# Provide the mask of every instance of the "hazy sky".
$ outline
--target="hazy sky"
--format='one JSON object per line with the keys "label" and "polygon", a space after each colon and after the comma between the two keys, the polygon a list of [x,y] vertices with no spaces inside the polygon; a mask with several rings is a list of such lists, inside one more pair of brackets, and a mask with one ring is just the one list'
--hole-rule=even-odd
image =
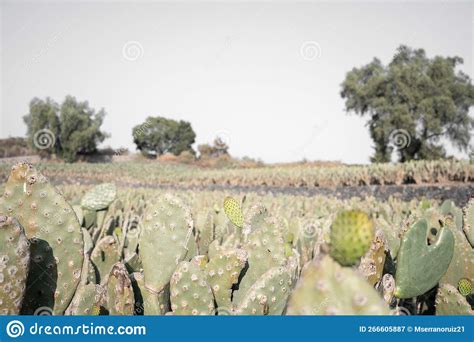
{"label": "hazy sky", "polygon": [[0,137],[23,136],[27,130],[21,117],[28,112],[28,102],[34,97],[51,97],[60,103],[68,93],[88,102],[96,109],[104,107],[108,114],[103,127],[112,136],[103,143],[116,148],[124,146],[134,149],[131,134],[132,127],[144,121],[148,115],[157,115],[190,121],[197,135],[197,143],[210,142],[217,134],[229,141],[231,154],[241,157],[246,155],[271,162],[307,159],[338,160],[350,163],[367,163],[372,152],[372,145],[364,119],[344,112],[344,102],[339,95],[341,82],[351,68],[368,63],[376,56],[385,64],[389,62],[397,47],[402,43],[417,48],[424,48],[428,55],[457,55],[463,57],[465,62],[461,69],[472,77],[474,48],[473,40],[474,14],[473,3],[393,2],[200,2],[138,2],[133,3],[74,1],[49,3],[41,1],[34,3],[3,1],[1,7],[1,60]]}

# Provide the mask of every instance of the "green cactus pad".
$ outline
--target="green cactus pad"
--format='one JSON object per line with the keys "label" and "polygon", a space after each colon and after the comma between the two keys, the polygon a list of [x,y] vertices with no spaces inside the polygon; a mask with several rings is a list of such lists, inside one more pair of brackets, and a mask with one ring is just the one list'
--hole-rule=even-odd
{"label": "green cactus pad", "polygon": [[116,198],[116,188],[115,184],[111,183],[104,183],[93,188],[88,191],[83,197],[81,201],[81,205],[83,209],[88,210],[97,211],[106,209]]}
{"label": "green cactus pad", "polygon": [[463,222],[463,213],[461,209],[456,206],[452,200],[445,200],[442,204],[439,209],[440,214],[444,216],[451,216],[457,229],[462,230]]}
{"label": "green cactus pad", "polygon": [[27,283],[27,288],[22,308],[22,314],[33,314],[39,307],[47,307],[52,309],[54,314],[63,314],[71,301],[81,277],[81,270],[83,263],[83,237],[77,217],[72,208],[58,191],[48,182],[46,178],[30,165],[25,163],[21,163],[12,167],[11,174],[5,186],[4,196],[0,200],[0,212],[16,217],[25,230],[26,235],[30,240],[30,266]]}
{"label": "green cactus pad", "polygon": [[110,315],[132,315],[134,311],[134,296],[132,284],[125,266],[119,262],[113,266],[108,278],[107,287],[107,308]]}
{"label": "green cactus pad", "polygon": [[469,296],[472,292],[473,288],[472,282],[468,279],[464,278],[458,282],[458,289],[461,295],[465,296]]}
{"label": "green cactus pad", "polygon": [[465,297],[461,295],[455,287],[449,284],[442,284],[438,289],[438,290],[435,302],[436,310],[436,315],[474,315],[474,310],[472,310],[470,305],[467,301]]}
{"label": "green cactus pad", "polygon": [[227,216],[232,223],[236,226],[240,228],[242,228],[243,227],[244,219],[240,203],[238,201],[231,197],[227,197],[224,201],[224,210]]}
{"label": "green cactus pad", "polygon": [[463,230],[472,247],[474,248],[474,198],[472,197],[471,197],[467,205],[463,210]]}
{"label": "green cactus pad", "polygon": [[399,298],[411,298],[425,293],[436,285],[447,270],[453,257],[455,241],[453,234],[449,228],[443,227],[437,232],[437,241],[430,245],[427,244],[427,238],[430,230],[435,227],[429,227],[427,219],[421,219],[406,232],[402,238],[400,249],[398,254],[396,274],[395,276],[396,284],[394,295]]}
{"label": "green cactus pad", "polygon": [[293,283],[291,272],[285,267],[274,267],[263,274],[261,278],[249,289],[247,293],[236,306],[235,312],[240,315],[281,315],[285,308]]}
{"label": "green cactus pad", "polygon": [[247,261],[247,254],[244,250],[238,249],[231,249],[227,250],[217,247],[217,249],[210,258],[209,262],[205,265],[205,269],[207,280],[211,287],[218,307],[225,307],[230,308],[231,304],[232,286],[237,283],[239,276]]}
{"label": "green cactus pad", "polygon": [[121,256],[119,250],[117,242],[113,236],[104,236],[97,244],[91,254],[91,261],[95,268],[96,274],[96,278],[101,284],[105,284],[113,266],[119,261]]}
{"label": "green cactus pad", "polygon": [[234,292],[235,301],[240,303],[254,283],[258,281],[270,268],[281,266],[285,266],[287,262],[286,249],[285,247],[287,244],[285,240],[286,232],[284,227],[281,222],[271,217],[266,216],[259,220],[255,220],[251,227],[251,231],[243,247],[248,252],[248,268],[239,285],[239,290]]}
{"label": "green cactus pad", "polygon": [[368,250],[373,239],[374,235],[374,224],[367,214],[363,212],[351,210],[340,213],[332,223],[330,234],[330,255],[343,266],[350,266],[356,264],[360,259]]}
{"label": "green cactus pad", "polygon": [[179,199],[166,195],[159,202],[155,209],[146,215],[141,230],[139,240],[139,249],[144,271],[145,280],[145,284],[148,289],[155,293],[160,293],[169,282],[171,276],[175,270],[178,263],[187,257],[189,240],[194,238],[193,231],[193,222],[189,208],[183,205]]}
{"label": "green cactus pad", "polygon": [[291,295],[288,305],[287,314],[290,315],[386,315],[390,313],[388,307],[376,291],[364,278],[351,268],[343,267],[328,256],[324,256],[321,260],[312,262],[305,267],[297,284]]}
{"label": "green cactus pad", "polygon": [[80,285],[77,289],[76,293],[70,305],[66,311],[66,315],[98,315],[100,311],[101,306],[105,303],[106,294],[105,290],[102,286],[94,284],[88,284],[86,285]]}
{"label": "green cactus pad", "polygon": [[386,257],[385,241],[383,237],[383,233],[380,231],[378,231],[375,236],[374,240],[372,242],[368,252],[362,257],[361,262],[358,268],[362,275],[366,278],[369,283],[373,286],[380,281],[383,275],[383,271]]}
{"label": "green cactus pad", "polygon": [[143,272],[136,272],[132,274],[132,284],[134,287],[135,301],[136,305],[135,311],[137,314],[150,315],[164,315],[168,310],[170,305],[169,300],[169,286],[165,287],[160,293],[154,293],[149,290],[145,287],[145,284]]}
{"label": "green cactus pad", "polygon": [[11,217],[4,216],[0,213],[0,315],[18,315],[20,311],[22,302],[25,294],[26,284],[30,259],[30,254],[29,245],[23,229],[19,223]]}
{"label": "green cactus pad", "polygon": [[171,309],[175,315],[212,315],[214,312],[214,299],[210,285],[207,283],[205,274],[199,265],[198,259],[194,259],[190,262],[184,261],[179,264],[172,276],[170,286]]}

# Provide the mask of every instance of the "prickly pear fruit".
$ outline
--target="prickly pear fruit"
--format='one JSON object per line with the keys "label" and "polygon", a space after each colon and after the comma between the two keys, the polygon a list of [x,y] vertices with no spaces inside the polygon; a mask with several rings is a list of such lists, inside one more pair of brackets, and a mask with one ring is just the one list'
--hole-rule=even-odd
{"label": "prickly pear fruit", "polygon": [[52,309],[54,314],[63,314],[71,301],[81,278],[81,270],[83,263],[83,237],[77,217],[73,210],[60,193],[49,183],[45,177],[30,165],[25,163],[21,163],[12,167],[11,174],[5,186],[4,196],[0,200],[0,211],[10,216],[14,216],[24,228],[26,235],[30,240],[30,265],[27,283],[27,288],[21,311],[24,314],[32,314],[40,307],[48,307]]}
{"label": "prickly pear fruit", "polygon": [[227,216],[232,223],[239,228],[243,228],[244,219],[240,203],[238,201],[231,197],[227,197],[224,201],[224,210]]}
{"label": "prickly pear fruit", "polygon": [[365,212],[352,210],[340,213],[332,223],[330,234],[330,255],[343,266],[350,266],[356,264],[365,253],[367,252],[374,237],[374,225],[372,221]]}
{"label": "prickly pear fruit", "polygon": [[24,231],[20,224],[14,218],[0,215],[0,315],[18,315],[20,311],[25,292],[30,258],[29,244]]}
{"label": "prickly pear fruit", "polygon": [[154,210],[146,215],[140,234],[139,241],[139,249],[144,271],[145,281],[145,286],[153,292],[159,294],[169,282],[171,276],[175,270],[178,263],[187,257],[189,240],[194,238],[193,231],[193,222],[189,208],[183,205],[181,201],[168,195],[160,199],[157,206]]}
{"label": "prickly pear fruit", "polygon": [[119,262],[113,266],[108,278],[107,287],[107,307],[110,315],[133,315],[134,309],[134,295],[132,285],[125,266]]}
{"label": "prickly pear fruit", "polygon": [[469,296],[472,292],[473,288],[472,283],[469,279],[463,278],[458,283],[458,289],[461,295],[465,296]]}
{"label": "prickly pear fruit", "polygon": [[175,315],[210,315],[214,313],[214,299],[210,285],[206,282],[206,275],[198,264],[199,262],[196,258],[190,262],[184,261],[179,264],[172,276],[170,284],[170,290],[171,306],[172,310]]}
{"label": "prickly pear fruit", "polygon": [[384,302],[375,289],[356,271],[351,268],[343,267],[327,255],[320,260],[314,261],[306,265],[296,286],[291,295],[288,305],[287,314],[290,315],[387,315],[389,312],[387,304]]}
{"label": "prickly pear fruit", "polygon": [[88,191],[82,198],[81,203],[82,208],[88,210],[97,211],[105,209],[115,200],[116,196],[116,188],[115,184],[111,183],[104,183],[93,188]]}
{"label": "prickly pear fruit", "polygon": [[396,287],[394,295],[399,298],[409,298],[418,296],[428,291],[436,285],[448,269],[453,257],[455,240],[453,234],[449,228],[443,226],[437,233],[437,241],[428,246],[427,239],[430,228],[426,219],[422,219],[417,222],[403,235],[397,261],[397,265],[395,278],[396,282]]}

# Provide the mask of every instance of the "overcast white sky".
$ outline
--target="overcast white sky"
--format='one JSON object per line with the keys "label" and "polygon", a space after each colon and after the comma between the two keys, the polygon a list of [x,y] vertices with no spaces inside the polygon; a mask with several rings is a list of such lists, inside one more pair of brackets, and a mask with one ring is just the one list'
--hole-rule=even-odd
{"label": "overcast white sky", "polygon": [[112,135],[104,144],[117,148],[124,146],[134,149],[131,134],[132,127],[144,121],[147,116],[157,115],[190,121],[197,135],[197,143],[210,142],[218,134],[229,140],[232,155],[260,158],[267,162],[297,161],[302,159],[339,160],[349,163],[367,163],[372,152],[372,144],[363,118],[345,113],[344,102],[339,95],[341,82],[351,68],[368,63],[377,55],[386,65],[400,44],[425,49],[429,55],[459,55],[466,61],[461,69],[472,77],[474,48],[473,39],[474,15],[473,2],[454,3],[428,2],[277,2],[143,2],[127,3],[82,1],[44,2],[3,1],[1,5],[0,137],[22,136],[27,132],[22,117],[28,110],[28,103],[34,97],[51,97],[60,103],[68,93],[88,102],[96,109],[103,107],[108,114],[103,128]]}

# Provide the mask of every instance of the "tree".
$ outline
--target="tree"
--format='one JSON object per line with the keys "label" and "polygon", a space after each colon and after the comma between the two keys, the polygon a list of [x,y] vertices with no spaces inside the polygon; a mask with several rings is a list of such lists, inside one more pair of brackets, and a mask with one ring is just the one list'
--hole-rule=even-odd
{"label": "tree", "polygon": [[200,157],[219,157],[223,155],[228,155],[228,145],[220,137],[216,137],[218,138],[215,138],[212,146],[208,144],[202,144],[198,146],[198,150],[200,155]]}
{"label": "tree", "polygon": [[29,145],[42,155],[49,155],[55,153],[68,162],[72,162],[77,160],[78,155],[83,155],[92,154],[97,151],[97,147],[108,135],[100,130],[104,118],[106,114],[102,108],[97,114],[95,110],[90,108],[87,102],[78,102],[73,96],[67,96],[60,106],[48,97],[46,100],[35,98],[30,102],[30,109],[28,114],[24,116],[24,121],[27,126],[27,134]]}
{"label": "tree", "polygon": [[345,102],[346,110],[354,112],[362,117],[367,116],[370,134],[375,144],[375,155],[371,158],[373,162],[385,162],[390,161],[393,149],[397,148],[400,162],[415,159],[436,159],[445,157],[446,152],[442,142],[448,140],[460,151],[467,152],[474,124],[474,119],[469,116],[469,108],[474,105],[474,89],[470,77],[455,68],[464,61],[459,57],[441,57],[427,58],[424,49],[414,50],[402,44],[397,50],[389,65],[385,66],[376,58],[370,63],[359,68],[352,69],[347,75],[342,85],[341,95]]}
{"label": "tree", "polygon": [[178,121],[161,117],[148,117],[145,122],[134,127],[132,133],[134,142],[139,150],[146,155],[161,155],[167,153],[171,153],[177,156],[184,151],[188,151],[195,155],[191,145],[195,142],[196,135],[190,123],[182,120]]}

